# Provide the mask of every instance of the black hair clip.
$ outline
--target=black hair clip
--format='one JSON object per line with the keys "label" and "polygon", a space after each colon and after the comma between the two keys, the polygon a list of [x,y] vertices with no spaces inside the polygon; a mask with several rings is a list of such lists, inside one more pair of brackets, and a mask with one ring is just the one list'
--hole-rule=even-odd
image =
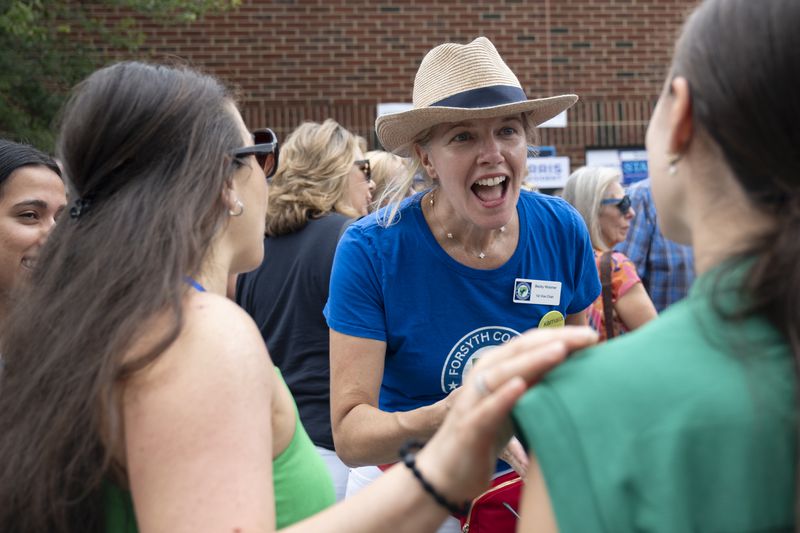
{"label": "black hair clip", "polygon": [[90,210],[92,203],[92,198],[88,196],[84,197],[80,197],[75,200],[74,205],[70,209],[69,213],[71,218],[77,219],[86,214]]}

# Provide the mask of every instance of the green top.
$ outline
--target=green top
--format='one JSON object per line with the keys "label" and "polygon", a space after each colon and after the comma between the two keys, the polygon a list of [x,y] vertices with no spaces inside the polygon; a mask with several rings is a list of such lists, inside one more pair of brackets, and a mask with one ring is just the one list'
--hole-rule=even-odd
{"label": "green top", "polygon": [[[720,268],[697,279],[687,298],[671,307],[656,320],[630,334],[581,352],[548,375],[519,401],[513,413],[520,440],[534,451],[540,464],[561,533],[626,532],[740,532],[793,531],[796,455],[795,371],[790,350],[780,335],[763,319],[753,317],[741,323],[728,322],[715,313],[711,296]],[[738,287],[745,268],[740,265],[732,275],[721,276],[716,300],[725,311],[742,303]]]}
{"label": "green top", "polygon": [[[290,443],[284,451],[273,460],[273,483],[277,529],[284,528],[315,514],[335,503],[335,494],[331,477],[325,464],[307,434],[299,418],[296,406],[292,400],[296,420],[295,433]],[[106,532],[111,533],[138,533],[130,491],[121,489],[107,480],[105,487]],[[283,379],[278,370],[278,374],[283,384]]]}

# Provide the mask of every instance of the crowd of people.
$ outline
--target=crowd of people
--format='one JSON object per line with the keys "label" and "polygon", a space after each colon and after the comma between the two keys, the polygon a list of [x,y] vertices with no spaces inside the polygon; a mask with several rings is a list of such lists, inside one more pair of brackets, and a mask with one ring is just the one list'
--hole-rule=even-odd
{"label": "crowd of people", "polygon": [[422,59],[414,82],[412,110],[378,117],[375,130],[383,150],[367,152],[362,139],[331,119],[302,124],[283,141],[267,128],[248,131],[233,94],[219,80],[190,68],[126,61],[100,69],[76,86],[61,115],[55,158],[26,145],[0,139],[0,458],[0,532],[250,531],[459,532],[796,531],[797,525],[799,298],[800,164],[794,150],[800,135],[800,110],[794,97],[800,5],[793,0],[703,0],[686,20],[646,136],[650,178],[625,191],[617,170],[585,167],[571,174],[561,199],[524,187],[529,146],[535,143],[537,126],[576,103],[574,94],[531,99],[489,39],[438,45]]}

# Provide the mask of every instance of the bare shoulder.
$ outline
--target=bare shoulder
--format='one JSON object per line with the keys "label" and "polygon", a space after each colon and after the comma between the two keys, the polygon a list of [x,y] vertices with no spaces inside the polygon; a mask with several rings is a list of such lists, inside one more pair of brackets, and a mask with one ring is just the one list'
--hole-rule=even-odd
{"label": "bare shoulder", "polygon": [[185,326],[181,336],[187,337],[184,341],[200,340],[213,343],[218,342],[238,351],[242,348],[246,348],[256,341],[256,345],[263,347],[263,340],[253,320],[243,309],[227,298],[212,293],[190,293],[186,300],[184,307],[185,317]]}
{"label": "bare shoulder", "polygon": [[[154,363],[143,372],[141,378],[170,374],[177,371],[183,376],[201,374],[208,378],[218,380],[224,376],[239,380],[246,380],[261,377],[272,367],[264,342],[254,322],[242,309],[233,302],[221,296],[209,293],[189,293],[184,301],[183,309],[184,315],[183,326],[177,338]],[[151,331],[145,333],[144,343],[147,344],[147,337],[157,337],[159,331],[165,332],[171,322],[167,317],[158,317],[153,322]]]}
{"label": "bare shoulder", "polygon": [[175,345],[194,358],[212,358],[220,364],[233,363],[241,368],[253,369],[253,365],[261,367],[266,361],[271,366],[265,345],[258,329],[250,316],[236,304],[227,298],[212,293],[190,293],[184,306],[185,314],[184,327]]}
{"label": "bare shoulder", "polygon": [[[140,531],[196,531],[269,530],[263,525],[274,523],[271,488],[274,404],[272,400],[277,378],[258,330],[246,314],[232,302],[213,294],[189,292],[183,302],[183,326],[176,340],[152,363],[125,382],[123,395],[124,447],[118,454],[126,466]],[[156,316],[146,336],[157,336],[172,327],[171,315]],[[281,438],[287,431],[282,424],[279,428]]]}

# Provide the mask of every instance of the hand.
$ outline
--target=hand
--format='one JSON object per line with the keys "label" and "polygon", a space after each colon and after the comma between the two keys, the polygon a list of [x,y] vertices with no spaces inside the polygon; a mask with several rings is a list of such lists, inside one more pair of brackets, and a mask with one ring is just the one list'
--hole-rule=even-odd
{"label": "hand", "polygon": [[441,427],[418,456],[417,463],[421,471],[440,492],[453,502],[469,501],[488,488],[498,453],[509,441],[512,431],[508,415],[513,406],[526,389],[541,378],[546,372],[564,360],[569,352],[596,343],[598,335],[588,327],[567,327],[556,329],[540,329],[532,330],[487,353],[470,372]]}
{"label": "hand", "polygon": [[526,475],[529,461],[528,456],[519,440],[516,437],[512,436],[509,442],[499,455],[499,458],[509,464],[520,477],[524,478]]}
{"label": "hand", "polygon": [[436,426],[438,429],[444,421],[457,401],[457,399],[464,389],[465,387],[461,386],[449,392],[447,396],[433,404],[437,409],[436,411],[438,419]]}

